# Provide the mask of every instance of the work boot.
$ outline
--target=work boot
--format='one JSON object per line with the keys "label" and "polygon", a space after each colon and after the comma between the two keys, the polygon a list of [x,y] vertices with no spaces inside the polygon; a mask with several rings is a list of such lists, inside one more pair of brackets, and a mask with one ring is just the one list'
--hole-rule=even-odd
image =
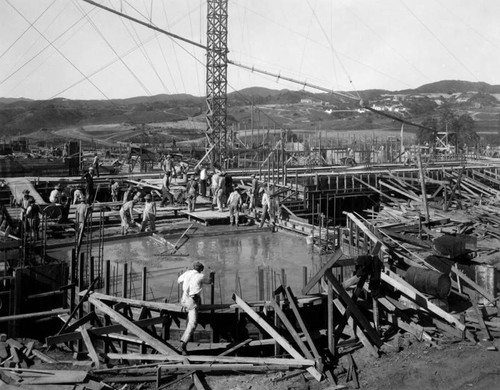
{"label": "work boot", "polygon": [[187,356],[187,350],[186,346],[187,344],[186,342],[182,342],[181,347],[181,354],[185,356],[186,354]]}

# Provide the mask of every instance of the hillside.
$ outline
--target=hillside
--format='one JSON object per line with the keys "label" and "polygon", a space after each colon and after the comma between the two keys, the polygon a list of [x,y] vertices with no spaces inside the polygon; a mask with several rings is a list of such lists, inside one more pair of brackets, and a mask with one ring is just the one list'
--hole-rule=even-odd
{"label": "hillside", "polygon": [[[183,121],[196,116],[203,116],[206,110],[205,98],[184,94],[162,95],[152,96],[141,96],[122,99],[104,100],[71,100],[62,98],[40,101],[21,98],[0,98],[0,135],[25,134],[46,128],[54,130],[67,127],[97,124],[128,123],[136,124]],[[336,125],[338,120],[353,119],[360,115],[358,111],[360,107],[357,99],[350,99],[334,94],[285,89],[277,90],[259,87],[253,87],[228,93],[228,124],[239,124],[246,127],[252,123],[259,126],[284,126],[290,128],[325,128]],[[476,110],[480,107],[497,107],[499,103],[495,94],[500,94],[500,85],[491,85],[486,83],[455,80],[444,80],[420,86],[416,89],[393,92],[381,89],[373,89],[358,92],[362,99],[369,104],[383,110],[396,112],[400,115],[418,122],[426,116],[433,115],[439,106],[445,103],[451,108],[464,111],[470,109]],[[364,114],[354,122],[364,124],[362,128],[376,128],[381,123],[374,115]]]}

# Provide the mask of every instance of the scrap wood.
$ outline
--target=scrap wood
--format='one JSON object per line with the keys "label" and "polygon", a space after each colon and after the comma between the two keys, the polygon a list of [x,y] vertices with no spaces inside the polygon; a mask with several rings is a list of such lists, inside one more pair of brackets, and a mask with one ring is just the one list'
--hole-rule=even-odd
{"label": "scrap wood", "polygon": [[[241,309],[270,335],[295,359],[303,359],[303,357],[293,348],[291,344],[272,327],[261,317],[243,300],[235,294],[233,294],[233,299]],[[317,381],[321,381],[322,376],[321,373],[312,367],[308,367],[307,370]]]}
{"label": "scrap wood", "polygon": [[[480,294],[485,298],[491,303],[495,305],[497,300],[500,299],[500,297],[495,298],[495,297],[471,279],[466,275],[458,268],[456,264],[454,264],[451,268],[451,270],[457,277],[461,279],[472,287],[476,292]],[[472,296],[471,299],[472,301]]]}
{"label": "scrap wood", "polygon": [[301,358],[296,358],[292,359],[288,358],[277,358],[269,357],[269,358],[238,356],[225,356],[187,355],[188,356],[180,355],[152,354],[130,353],[108,353],[107,356],[111,359],[143,360],[147,361],[172,362],[184,362],[186,359],[190,362],[205,363],[209,364],[216,363],[242,363],[256,365],[282,365],[292,367],[313,367],[315,364],[314,360]]}
{"label": "scrap wood", "polygon": [[[151,347],[160,353],[167,354],[172,354],[179,355],[179,352],[165,342],[157,339],[136,325],[131,321],[102,302],[94,296],[90,296],[89,301],[90,303],[129,330]],[[193,380],[197,389],[205,389],[204,381],[200,380],[198,373],[194,371],[193,376]]]}
{"label": "scrap wood", "polygon": [[466,333],[467,338],[474,340],[471,334],[466,331],[465,325],[452,315],[448,313],[428,300],[427,297],[405,281],[399,276],[386,268],[381,274],[381,280],[390,285],[407,296],[411,299],[416,302],[416,304],[426,310],[432,312],[446,321],[452,324],[459,330]]}
{"label": "scrap wood", "polygon": [[341,284],[329,269],[325,274],[325,275],[332,285],[334,289],[348,308],[349,308],[350,312],[356,318],[356,322],[360,325],[370,338],[374,344],[378,347],[382,346],[382,341],[377,331],[372,327],[370,323],[363,314],[342,286]]}
{"label": "scrap wood", "polygon": [[151,347],[157,351],[164,354],[179,354],[174,348],[159,340],[155,338],[121,314],[111,308],[92,295],[89,298],[89,302],[97,309],[110,317],[142,340]]}
{"label": "scrap wood", "polygon": [[483,335],[483,340],[485,341],[489,341],[493,339],[487,326],[484,321],[483,314],[479,307],[477,301],[478,301],[478,297],[479,296],[475,295],[471,298],[471,302],[479,323],[480,328],[482,329]]}
{"label": "scrap wood", "polygon": [[[361,330],[356,332],[356,327],[354,321],[352,317],[348,317],[348,324],[352,330],[354,334],[358,337],[362,344],[366,347],[370,354],[377,358],[379,357],[378,348],[374,346],[364,334]],[[345,315],[346,309],[342,302],[337,298],[333,301],[341,315]]]}
{"label": "scrap wood", "polygon": [[[72,384],[83,383],[87,378],[88,374],[86,371],[68,370],[55,370],[47,371],[43,370],[39,370],[38,376],[34,377],[23,377],[18,380],[18,383],[22,383],[22,385],[34,384],[38,385],[47,384]],[[16,369],[16,371],[21,371],[22,373],[23,369]]]}
{"label": "scrap wood", "polygon": [[[357,371],[357,367],[352,356],[349,352],[348,357],[349,366],[348,371],[348,376],[347,380],[351,380],[350,379],[354,380],[354,388],[357,389],[360,387],[358,377]],[[351,378],[349,378],[349,373],[350,375]]]}
{"label": "scrap wood", "polygon": [[320,281],[324,275],[324,273],[334,265],[338,260],[342,258],[343,254],[342,249],[337,249],[331,256],[329,259],[321,268],[308,282],[303,288],[301,292],[305,295],[314,287],[314,285]]}

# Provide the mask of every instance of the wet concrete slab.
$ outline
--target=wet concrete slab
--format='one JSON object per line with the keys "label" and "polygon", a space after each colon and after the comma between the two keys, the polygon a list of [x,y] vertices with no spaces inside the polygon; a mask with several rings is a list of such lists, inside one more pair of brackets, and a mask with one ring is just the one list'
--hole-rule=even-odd
{"label": "wet concrete slab", "polygon": [[[196,233],[178,243],[179,248],[175,255],[170,255],[174,245],[165,244],[153,237],[130,238],[122,241],[104,243],[104,260],[111,260],[111,271],[115,281],[112,291],[118,293],[122,290],[121,279],[123,264],[127,263],[133,274],[131,285],[131,296],[139,299],[141,286],[140,274],[144,266],[148,269],[148,299],[167,299],[170,303],[178,300],[177,277],[195,261],[201,261],[205,266],[205,273],[215,272],[215,303],[230,303],[233,292],[241,293],[245,300],[257,300],[259,296],[258,289],[258,267],[264,267],[264,293],[269,294],[273,287],[282,284],[281,278],[282,268],[286,275],[287,282],[297,294],[303,286],[303,266],[307,267],[309,275],[317,271],[320,261],[319,255],[313,252],[311,246],[306,244],[306,237],[283,231],[275,232],[248,227],[214,226],[205,227],[197,224]],[[179,235],[171,236],[159,233],[161,237],[172,244],[177,242]],[[204,302],[209,303],[211,288],[207,285],[204,289]],[[65,258],[68,254],[68,249],[52,253],[55,257]]]}

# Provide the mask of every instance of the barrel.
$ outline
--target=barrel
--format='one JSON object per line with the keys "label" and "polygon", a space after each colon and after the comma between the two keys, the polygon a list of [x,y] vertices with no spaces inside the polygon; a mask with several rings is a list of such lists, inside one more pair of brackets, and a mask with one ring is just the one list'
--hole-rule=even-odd
{"label": "barrel", "polygon": [[[496,284],[497,280],[497,271],[495,267],[491,265],[486,265],[483,264],[475,266],[475,282],[494,297],[498,296],[497,295],[497,288]],[[479,304],[488,305],[492,305],[487,299],[482,296],[479,296]]]}
{"label": "barrel", "polygon": [[411,267],[406,271],[405,280],[414,287],[421,292],[427,294],[440,298],[445,298],[449,295],[451,288],[451,281],[448,275],[439,272],[416,267]]}

